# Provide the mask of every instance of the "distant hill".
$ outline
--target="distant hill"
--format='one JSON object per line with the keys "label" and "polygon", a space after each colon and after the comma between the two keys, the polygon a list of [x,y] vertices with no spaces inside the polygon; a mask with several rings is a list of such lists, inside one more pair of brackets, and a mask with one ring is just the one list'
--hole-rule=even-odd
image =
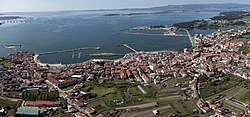
{"label": "distant hill", "polygon": [[[104,9],[101,11],[127,11],[132,13],[118,14],[120,13],[112,14],[114,13],[108,14],[103,15],[105,16],[123,16],[140,15],[157,14],[163,14],[176,13],[180,13],[189,11],[204,12],[224,12],[235,11],[250,10],[250,5],[244,4],[231,3],[228,3],[224,4],[195,4],[177,5],[171,5],[158,7],[146,8],[141,8],[123,9]],[[145,12],[146,11],[148,12]],[[153,12],[150,12],[151,11]]]}
{"label": "distant hill", "polygon": [[149,8],[149,9],[156,10],[183,10],[200,11],[224,11],[241,10],[250,9],[250,5],[246,4],[229,3],[225,3],[227,4],[193,4],[177,5],[170,5],[166,6],[156,7]]}

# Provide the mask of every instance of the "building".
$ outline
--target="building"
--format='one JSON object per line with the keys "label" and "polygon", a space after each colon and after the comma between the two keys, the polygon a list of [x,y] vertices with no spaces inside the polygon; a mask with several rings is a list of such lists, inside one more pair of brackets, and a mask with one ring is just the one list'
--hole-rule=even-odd
{"label": "building", "polygon": [[60,107],[62,105],[60,101],[27,101],[23,104],[26,106],[41,107]]}
{"label": "building", "polygon": [[159,111],[158,110],[154,110],[152,111],[154,115],[160,114],[159,113]]}
{"label": "building", "polygon": [[83,110],[88,114],[91,114],[95,112],[95,109],[91,107],[88,107]]}
{"label": "building", "polygon": [[19,117],[42,117],[43,115],[43,111],[38,108],[18,108],[15,114],[17,114],[14,116]]}
{"label": "building", "polygon": [[89,116],[82,112],[78,112],[74,114],[75,116],[76,117],[89,117]]}

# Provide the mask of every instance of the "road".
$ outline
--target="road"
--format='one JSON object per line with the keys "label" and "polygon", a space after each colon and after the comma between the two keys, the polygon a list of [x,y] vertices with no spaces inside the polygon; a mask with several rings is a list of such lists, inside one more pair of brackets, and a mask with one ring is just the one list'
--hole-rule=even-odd
{"label": "road", "polygon": [[155,106],[157,105],[157,102],[153,102],[149,103],[137,105],[124,107],[114,108],[117,110],[131,109],[140,108],[145,108]]}
{"label": "road", "polygon": [[169,105],[167,105],[165,106],[160,107],[147,110],[139,112],[135,112],[129,113],[126,115],[124,116],[133,117],[154,117],[155,116],[152,111],[155,110],[157,110],[161,112],[161,110],[168,109],[172,107]]}
{"label": "road", "polygon": [[171,96],[159,98],[159,100],[169,100],[167,101],[175,100],[179,100],[183,98],[179,95],[175,95],[177,96]]}
{"label": "road", "polygon": [[[80,107],[79,106],[72,103],[69,98],[65,98],[66,100],[70,100],[68,101],[67,101],[69,105],[74,105],[75,107],[76,108],[77,108],[79,112],[82,112],[90,116],[90,117],[92,116],[87,113],[85,113],[85,111]],[[45,82],[50,85],[53,85],[58,92],[60,93],[61,92],[66,92],[62,90],[53,83],[47,80]]]}

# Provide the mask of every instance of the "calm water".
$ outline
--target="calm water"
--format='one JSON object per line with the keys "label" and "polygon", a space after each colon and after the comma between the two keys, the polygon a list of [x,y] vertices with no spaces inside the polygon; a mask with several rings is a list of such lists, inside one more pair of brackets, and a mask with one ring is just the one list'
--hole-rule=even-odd
{"label": "calm water", "polygon": [[[19,13],[17,14],[27,16],[30,23],[24,23],[11,26],[0,27],[0,45],[9,44],[22,44],[22,50],[34,51],[38,53],[41,52],[75,48],[82,47],[101,47],[101,50],[85,50],[74,52],[75,54],[80,53],[87,54],[99,52],[111,52],[119,54],[123,54],[131,52],[129,49],[121,46],[116,46],[116,44],[125,43],[135,43],[135,45],[130,45],[137,50],[149,51],[164,50],[174,50],[189,46],[190,46],[190,40],[186,37],[175,37],[153,36],[130,35],[124,34],[112,34],[117,31],[130,28],[135,26],[146,25],[148,26],[153,25],[169,25],[178,22],[190,21],[197,19],[203,19],[218,15],[218,12],[190,12],[174,14],[168,14],[128,16],[122,16],[108,17],[102,15],[109,13],[114,13],[111,11],[107,11],[103,12],[99,11],[86,11],[82,12],[74,12],[40,13]],[[66,53],[40,56],[41,62],[52,63],[73,63],[80,62],[92,59],[90,56],[84,56],[79,59],[75,55],[75,58],[71,58],[73,53]],[[201,33],[206,34],[214,31],[217,29],[211,29],[209,30],[194,30],[190,33]],[[0,55],[5,55],[12,52],[12,50],[0,48]],[[96,58],[116,59],[122,56],[117,56],[115,57],[98,57]]]}

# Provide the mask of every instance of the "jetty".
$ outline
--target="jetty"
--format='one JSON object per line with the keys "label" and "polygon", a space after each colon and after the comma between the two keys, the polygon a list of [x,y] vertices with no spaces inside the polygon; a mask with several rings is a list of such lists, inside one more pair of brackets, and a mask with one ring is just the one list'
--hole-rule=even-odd
{"label": "jetty", "polygon": [[178,31],[182,30],[186,31],[186,32],[188,35],[190,41],[192,45],[192,47],[195,47],[196,46],[192,37],[188,30],[183,28],[179,28]]}
{"label": "jetty", "polygon": [[96,57],[107,56],[105,57],[112,56],[123,56],[125,54],[121,54],[109,53],[91,53],[93,54],[88,54],[92,57]]}
{"label": "jetty", "polygon": [[78,48],[66,50],[53,51],[47,52],[42,52],[38,54],[40,55],[45,55],[50,54],[63,53],[76,51],[83,50],[100,50],[100,47],[84,47],[82,48]]}
{"label": "jetty", "polygon": [[117,44],[118,46],[122,46],[126,47],[134,52],[139,53],[139,52],[130,46],[128,46],[133,44]]}

